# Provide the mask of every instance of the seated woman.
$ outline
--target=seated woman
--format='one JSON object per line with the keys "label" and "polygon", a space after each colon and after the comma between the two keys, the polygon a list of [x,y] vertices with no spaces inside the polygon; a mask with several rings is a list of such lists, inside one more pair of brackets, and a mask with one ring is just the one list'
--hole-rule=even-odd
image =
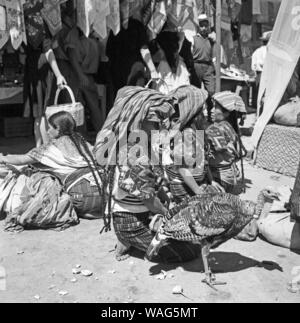
{"label": "seated woman", "polygon": [[241,178],[241,174],[236,163],[241,157],[241,150],[239,138],[232,125],[228,121],[233,113],[238,110],[238,111],[246,113],[245,105],[239,96],[230,92],[221,92],[214,95],[215,108],[214,123],[206,129],[206,133],[210,144],[212,157],[209,160],[209,165],[214,179],[229,193],[238,193],[238,185]]}
{"label": "seated woman", "polygon": [[48,135],[52,139],[48,144],[32,150],[28,153],[24,155],[16,155],[0,156],[0,164],[7,164],[17,166],[35,165],[42,171],[49,171],[60,179],[61,183],[64,183],[65,191],[70,195],[74,206],[78,216],[92,218],[99,218],[102,204],[101,199],[103,196],[102,174],[97,166],[92,152],[92,148],[76,131],[76,123],[71,114],[64,112],[60,112],[50,117],[48,121],[49,125]]}
{"label": "seated woman", "polygon": [[[197,126],[195,121],[190,125],[192,126],[186,128],[184,132],[185,135],[183,149],[181,150],[182,156],[176,156],[176,148],[174,151],[174,159],[183,157],[183,163],[179,166],[173,165],[166,168],[166,172],[170,185],[171,196],[176,204],[180,204],[188,197],[209,193],[224,192],[223,188],[216,182],[212,178],[208,165],[208,147],[205,138],[196,138],[196,131],[201,129],[202,127]],[[197,152],[202,153],[201,156],[196,156]],[[186,136],[190,137],[188,141]],[[202,146],[196,146],[197,144]]]}

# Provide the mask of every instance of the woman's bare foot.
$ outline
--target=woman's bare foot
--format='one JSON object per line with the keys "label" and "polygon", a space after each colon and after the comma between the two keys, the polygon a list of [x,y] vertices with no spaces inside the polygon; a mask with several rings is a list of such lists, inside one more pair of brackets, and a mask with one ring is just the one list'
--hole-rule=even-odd
{"label": "woman's bare foot", "polygon": [[119,261],[119,262],[127,260],[130,256],[128,252],[129,252],[130,248],[130,247],[125,246],[124,244],[119,241],[118,242],[116,248],[116,254],[115,256],[117,261]]}

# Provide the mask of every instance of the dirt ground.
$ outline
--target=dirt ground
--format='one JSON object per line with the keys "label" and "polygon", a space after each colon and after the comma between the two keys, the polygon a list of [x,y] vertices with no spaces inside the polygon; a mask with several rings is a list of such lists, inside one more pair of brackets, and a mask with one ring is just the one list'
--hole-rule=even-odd
{"label": "dirt ground", "polygon": [[[99,232],[102,227],[102,221],[82,221],[79,225],[64,232],[44,231],[29,231],[18,234],[3,233],[3,223],[0,222],[0,264],[6,271],[6,291],[0,291],[0,302],[28,302],[32,303],[43,302],[70,303],[77,302],[108,303],[141,302],[152,303],[159,302],[182,303],[229,302],[300,302],[300,294],[291,294],[287,289],[287,284],[292,280],[292,269],[300,264],[299,255],[259,240],[253,243],[246,243],[232,240],[211,254],[212,270],[217,273],[217,279],[228,282],[226,286],[219,287],[219,292],[215,292],[201,283],[203,276],[203,266],[200,259],[190,263],[173,266],[154,264],[144,261],[142,255],[136,254],[123,263],[116,262],[111,251],[117,242],[113,233],[100,235]],[[294,180],[246,165],[246,173],[248,185],[246,199],[255,200],[259,190],[268,185],[293,185]],[[93,272],[93,276],[73,275],[72,270],[78,265]],[[186,297],[172,295],[172,290],[177,285],[182,286]],[[169,274],[165,280],[158,280],[157,275],[163,270]]]}

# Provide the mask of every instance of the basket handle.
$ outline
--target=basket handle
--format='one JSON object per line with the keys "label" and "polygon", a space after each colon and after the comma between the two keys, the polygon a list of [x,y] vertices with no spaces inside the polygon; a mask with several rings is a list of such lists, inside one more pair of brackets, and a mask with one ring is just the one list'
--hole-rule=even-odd
{"label": "basket handle", "polygon": [[145,88],[148,89],[149,89],[149,88],[152,83],[153,82],[157,84],[158,85],[161,81],[167,88],[169,93],[169,87],[167,83],[161,78],[156,79],[152,78],[151,78],[149,82],[146,84]]}
{"label": "basket handle", "polygon": [[63,87],[57,89],[55,98],[54,103],[56,106],[58,103],[58,99],[60,94],[62,90],[66,89],[68,92],[70,96],[72,103],[75,104],[76,102],[74,94],[72,90],[69,86],[65,85],[61,86]]}

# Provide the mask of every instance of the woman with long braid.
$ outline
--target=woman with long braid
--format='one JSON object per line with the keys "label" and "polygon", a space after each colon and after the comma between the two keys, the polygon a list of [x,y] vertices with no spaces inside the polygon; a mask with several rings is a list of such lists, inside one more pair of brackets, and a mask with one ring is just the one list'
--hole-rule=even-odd
{"label": "woman with long braid", "polygon": [[76,132],[76,123],[71,114],[64,112],[59,112],[48,119],[49,127],[48,135],[51,139],[48,144],[32,150],[28,153],[24,155],[18,155],[0,156],[0,164],[9,164],[17,166],[33,165],[40,164],[38,169],[49,171],[57,176],[64,185],[65,191],[71,196],[74,207],[79,217],[92,218],[99,218],[102,206],[102,199],[104,191],[105,178],[104,174],[97,165],[92,152],[92,148],[79,133]]}

